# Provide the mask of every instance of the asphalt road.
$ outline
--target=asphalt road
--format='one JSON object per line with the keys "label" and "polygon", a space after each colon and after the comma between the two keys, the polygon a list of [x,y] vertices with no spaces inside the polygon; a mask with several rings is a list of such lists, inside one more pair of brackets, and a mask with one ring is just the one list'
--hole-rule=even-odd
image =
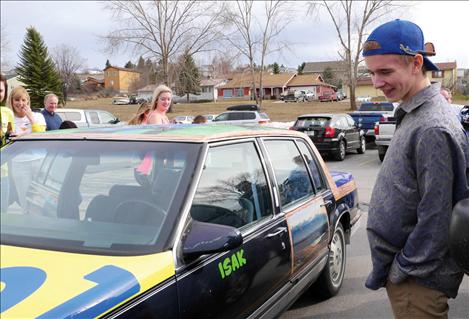
{"label": "asphalt road", "polygon": [[[346,272],[343,285],[338,295],[328,300],[319,299],[309,292],[304,293],[291,308],[282,315],[280,319],[332,318],[336,319],[341,318],[392,318],[392,312],[384,289],[373,291],[365,288],[364,283],[371,268],[370,252],[365,228],[367,216],[366,211],[361,219],[361,224],[352,238],[352,243],[348,246]],[[376,149],[368,149],[365,154],[361,155],[350,153],[342,163],[326,159],[326,163],[330,170],[334,170],[351,172],[357,181],[359,192],[359,197],[362,207],[366,209],[366,204],[370,201],[371,192],[381,165]],[[448,318],[469,318],[469,277],[465,276],[456,299],[451,299],[449,303],[450,309]]]}

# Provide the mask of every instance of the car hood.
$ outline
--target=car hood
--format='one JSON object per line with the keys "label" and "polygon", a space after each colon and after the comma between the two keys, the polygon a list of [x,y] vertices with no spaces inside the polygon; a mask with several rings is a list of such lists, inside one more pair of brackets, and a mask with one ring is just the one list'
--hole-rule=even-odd
{"label": "car hood", "polygon": [[93,318],[108,312],[120,305],[130,298],[143,292],[174,276],[175,270],[172,253],[168,252],[142,256],[107,256],[80,254],[1,245],[1,317],[8,318],[71,318],[76,316],[82,318]]}
{"label": "car hood", "polygon": [[346,172],[334,171],[330,171],[330,173],[337,187],[340,187],[354,180],[352,174]]}

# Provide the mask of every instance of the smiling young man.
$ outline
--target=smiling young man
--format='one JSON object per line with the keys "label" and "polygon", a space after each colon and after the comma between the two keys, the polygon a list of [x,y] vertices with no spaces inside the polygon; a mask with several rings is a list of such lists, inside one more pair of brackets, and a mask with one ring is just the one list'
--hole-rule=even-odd
{"label": "smiling young man", "polygon": [[374,87],[381,90],[389,101],[401,103],[396,112],[396,130],[375,184],[370,203],[367,230],[373,267],[365,285],[371,289],[386,288],[395,318],[447,318],[448,310],[447,299],[456,297],[463,275],[462,270],[449,255],[448,242],[448,232],[452,208],[459,200],[469,197],[469,143],[449,104],[440,93],[440,84],[431,84],[425,72],[438,69],[427,57],[435,54],[433,44],[424,45],[423,32],[415,23],[402,20],[394,20],[378,27],[370,35],[364,45],[363,54],[367,67],[370,71]]}

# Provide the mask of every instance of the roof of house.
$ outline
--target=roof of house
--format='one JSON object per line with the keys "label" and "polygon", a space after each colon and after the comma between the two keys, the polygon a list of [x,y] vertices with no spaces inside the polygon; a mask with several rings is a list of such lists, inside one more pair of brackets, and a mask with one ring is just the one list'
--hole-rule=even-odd
{"label": "roof of house", "polygon": [[122,71],[130,72],[141,73],[141,72],[134,69],[124,68],[113,66],[108,66],[102,70],[105,71],[110,68],[112,68]]}
{"label": "roof of house", "polygon": [[288,82],[288,86],[308,86],[321,85],[332,86],[324,82],[321,75],[317,73],[312,73],[314,74],[308,74],[296,75],[292,80]]}
{"label": "roof of house", "polygon": [[372,85],[373,85],[372,80],[370,76],[365,76],[367,77],[358,78],[356,84],[357,86]]}
{"label": "roof of house", "polygon": [[220,79],[203,79],[200,81],[200,85],[203,86],[215,86],[221,83],[226,80]]}
{"label": "roof of house", "polygon": [[[264,88],[269,87],[282,87],[286,86],[288,82],[295,74],[288,73],[272,74],[264,73],[262,83]],[[232,88],[251,87],[251,77],[250,73],[239,73],[233,75],[231,79],[225,84],[218,88]],[[259,87],[259,77],[260,77],[259,73],[255,73],[255,78],[256,86]]]}
{"label": "roof of house", "polygon": [[435,63],[437,67],[441,70],[449,70],[456,69],[457,67],[456,61],[454,62],[449,62]]}
{"label": "roof of house", "polygon": [[333,61],[311,62],[306,62],[303,70],[303,74],[310,73],[323,73],[326,68],[328,67],[332,69],[334,71],[339,71],[345,72],[347,69],[347,63],[344,61],[339,61]]}

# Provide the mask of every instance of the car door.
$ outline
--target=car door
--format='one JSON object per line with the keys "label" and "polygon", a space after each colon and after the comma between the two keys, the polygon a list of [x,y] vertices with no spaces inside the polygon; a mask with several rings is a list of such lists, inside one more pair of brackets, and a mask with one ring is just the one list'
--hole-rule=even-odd
{"label": "car door", "polygon": [[[307,164],[314,160],[309,152],[304,151],[300,151],[298,142],[291,139],[265,139],[264,143],[269,159],[272,164],[279,195],[282,213],[285,214],[291,233],[293,250],[292,273],[294,278],[301,279],[309,274],[314,278],[322,269],[325,264],[328,251],[329,230],[328,206],[331,202],[323,198],[320,188],[315,188],[310,170]],[[310,272],[315,268],[314,274]]]}
{"label": "car door", "polygon": [[257,144],[253,139],[237,143],[233,142],[210,146],[206,158],[203,170],[192,203],[190,211],[191,218],[198,221],[228,225],[238,228],[243,236],[243,244],[235,250],[201,257],[193,263],[183,265],[177,275],[178,291],[181,318],[246,318],[273,296],[289,279],[291,267],[291,247],[285,217],[275,213],[271,186],[264,162],[261,157]]}
{"label": "car door", "polygon": [[361,137],[360,130],[355,123],[355,122],[352,117],[348,115],[344,115],[344,118],[347,124],[347,139],[351,148],[356,149],[360,147],[360,142]]}

